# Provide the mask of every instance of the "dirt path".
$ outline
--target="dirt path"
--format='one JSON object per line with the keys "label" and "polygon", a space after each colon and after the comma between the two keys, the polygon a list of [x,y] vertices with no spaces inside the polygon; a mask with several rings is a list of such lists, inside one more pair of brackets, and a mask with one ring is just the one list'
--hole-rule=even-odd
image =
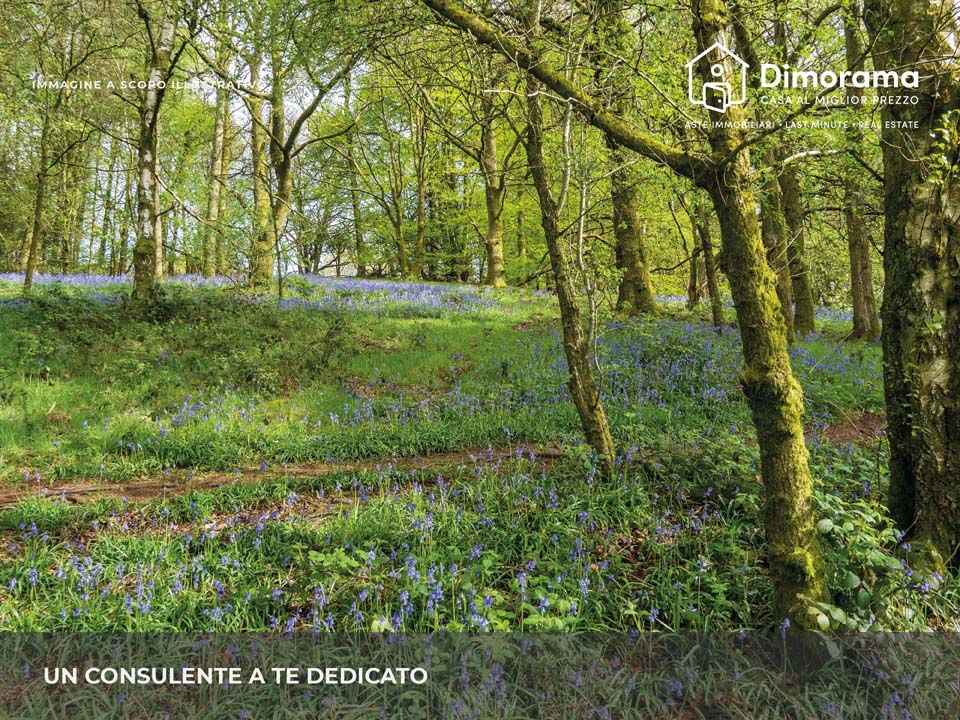
{"label": "dirt path", "polygon": [[867,412],[844,420],[838,423],[828,425],[824,431],[824,436],[837,446],[849,443],[857,443],[863,445],[869,443],[876,443],[880,433],[887,427],[887,421],[885,415]]}
{"label": "dirt path", "polygon": [[[183,471],[163,476],[139,477],[124,481],[111,481],[98,478],[79,478],[67,483],[43,485],[42,490],[47,497],[63,498],[72,503],[77,503],[105,498],[123,499],[134,504],[143,504],[160,497],[172,497],[200,489],[212,489],[237,483],[254,483],[266,480],[313,478],[338,472],[392,470],[415,471],[487,464],[515,456],[520,449],[526,457],[532,450],[538,463],[548,464],[564,455],[557,447],[520,446],[479,449],[466,449],[410,458],[388,457],[361,461],[337,463],[322,462],[287,465],[279,469],[246,468],[234,473],[198,473]],[[42,491],[37,486],[25,484],[0,488],[0,510],[7,509],[23,498],[36,496]]]}

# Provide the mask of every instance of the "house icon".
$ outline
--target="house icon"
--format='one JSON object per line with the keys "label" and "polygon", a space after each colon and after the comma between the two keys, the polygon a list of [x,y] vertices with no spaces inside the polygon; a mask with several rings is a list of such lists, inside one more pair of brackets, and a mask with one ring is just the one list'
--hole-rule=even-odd
{"label": "house icon", "polygon": [[[688,77],[688,96],[691,103],[703,106],[710,110],[723,114],[730,106],[744,103],[746,99],[747,71],[749,64],[722,44],[718,42],[712,45],[687,63]],[[712,80],[702,81],[697,66],[702,62],[707,62]],[[732,66],[732,72],[728,72],[728,66]]]}

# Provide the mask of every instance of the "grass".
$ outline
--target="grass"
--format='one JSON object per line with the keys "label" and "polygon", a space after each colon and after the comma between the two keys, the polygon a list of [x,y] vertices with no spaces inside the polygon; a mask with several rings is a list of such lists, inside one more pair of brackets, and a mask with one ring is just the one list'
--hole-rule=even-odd
{"label": "grass", "polygon": [[[657,320],[606,320],[598,344],[604,399],[621,455],[616,482],[600,483],[565,388],[566,370],[551,298],[519,291],[491,294],[466,287],[297,279],[284,302],[189,278],[168,284],[167,298],[150,322],[134,319],[124,299],[127,287],[97,278],[44,279],[28,304],[15,298],[15,285],[0,283],[0,487],[20,497],[0,512],[0,616],[6,629],[24,631],[265,631],[279,634],[339,631],[503,631],[698,632],[775,629],[760,518],[762,492],[754,437],[738,385],[740,338],[731,326],[716,332],[699,316],[670,305]],[[884,512],[885,448],[882,434],[843,444],[831,441],[833,427],[863,413],[883,412],[877,345],[842,342],[848,319],[835,313],[821,319],[822,331],[792,349],[794,368],[804,387],[818,523],[827,551],[832,602],[810,609],[832,630],[958,630],[957,579],[928,572],[903,545]],[[658,708],[667,715],[695,703],[692,683],[674,677]],[[125,499],[139,477],[164,480],[167,488]],[[94,484],[105,494],[69,496],[62,483]]]}
{"label": "grass", "polygon": [[[617,483],[598,484],[565,387],[566,367],[549,298],[515,291],[494,296],[472,288],[300,278],[290,285],[293,301],[246,295],[192,279],[171,285],[158,317],[148,322],[131,317],[123,288],[90,281],[46,284],[29,304],[4,300],[1,477],[8,486],[34,489],[0,518],[10,537],[0,609],[18,629],[347,629],[726,630],[773,627],[759,516],[758,462],[749,417],[738,388],[739,338],[733,327],[714,330],[694,315],[671,309],[657,320],[606,321],[598,344],[604,399],[622,455]],[[805,390],[818,504],[832,564],[835,604],[818,609],[837,628],[909,629],[956,626],[954,581],[910,570],[882,508],[883,437],[835,447],[828,438],[831,422],[882,409],[877,346],[837,342],[845,318],[836,318],[791,351]],[[81,479],[109,485],[140,476],[175,479],[206,472],[223,472],[222,484],[129,505],[113,498],[76,506],[57,494],[56,481]],[[423,470],[388,469],[399,458],[488,446],[508,449],[469,462]],[[316,471],[287,476],[289,463],[312,463]],[[540,447],[560,445],[566,452],[540,459]],[[336,469],[356,459],[368,459],[364,469]]]}

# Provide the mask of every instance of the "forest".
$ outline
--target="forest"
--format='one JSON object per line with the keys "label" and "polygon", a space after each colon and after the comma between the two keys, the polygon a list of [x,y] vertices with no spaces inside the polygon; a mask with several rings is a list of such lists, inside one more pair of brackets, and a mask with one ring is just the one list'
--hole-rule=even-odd
{"label": "forest", "polygon": [[[667,4],[627,0],[5,0],[0,10],[0,600],[0,628],[15,632],[466,633],[509,632],[853,634],[956,633],[960,628],[960,185],[960,6],[953,0],[688,0]],[[960,707],[921,671],[883,696],[851,694],[842,708],[813,690],[798,699],[723,697],[733,717],[808,717],[948,717]],[[707,699],[693,681],[660,677],[635,717],[702,717]],[[513,717],[473,697],[473,709],[426,716]]]}

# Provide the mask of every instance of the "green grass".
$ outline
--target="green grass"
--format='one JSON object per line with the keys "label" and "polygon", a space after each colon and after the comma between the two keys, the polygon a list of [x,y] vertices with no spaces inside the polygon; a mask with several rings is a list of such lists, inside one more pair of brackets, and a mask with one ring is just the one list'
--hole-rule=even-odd
{"label": "green grass", "polygon": [[[0,478],[8,487],[29,487],[31,494],[3,512],[0,523],[8,549],[0,567],[0,613],[14,629],[140,630],[431,629],[708,631],[774,627],[759,510],[762,496],[754,436],[738,384],[741,346],[733,328],[715,331],[698,316],[668,308],[661,318],[604,322],[599,348],[605,402],[622,459],[616,483],[599,483],[565,388],[566,374],[551,298],[515,291],[489,298],[419,288],[414,301],[393,287],[381,307],[369,299],[378,289],[307,286],[289,308],[222,289],[174,286],[152,321],[137,320],[122,300],[81,288],[40,288],[28,307],[1,304]],[[843,320],[832,320],[823,333],[800,342],[791,354],[806,396],[818,516],[829,553],[832,603],[814,609],[835,629],[957,628],[957,584],[918,568],[883,513],[884,438],[864,436],[857,445],[832,445],[829,425],[883,408],[877,345],[841,342]],[[112,498],[73,504],[56,492],[58,479],[114,484],[140,475],[169,478],[171,491],[140,503]],[[418,470],[390,469],[393,459],[456,450],[461,456]],[[217,471],[226,485],[181,492],[176,485],[190,474]],[[313,462],[316,473],[286,473],[285,464]],[[535,445],[564,447],[541,464]],[[508,449],[475,459],[466,451],[489,446]],[[340,464],[362,458],[368,469],[346,470]]]}

